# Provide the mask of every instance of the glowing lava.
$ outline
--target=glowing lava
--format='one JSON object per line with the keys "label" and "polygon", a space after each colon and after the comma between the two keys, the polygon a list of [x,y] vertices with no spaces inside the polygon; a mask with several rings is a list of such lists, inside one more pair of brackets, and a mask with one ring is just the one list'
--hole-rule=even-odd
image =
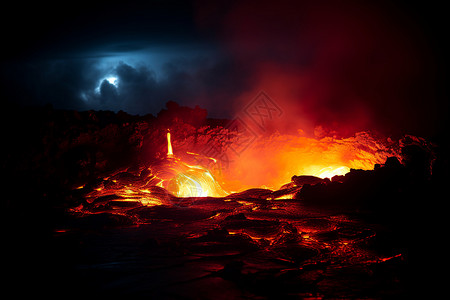
{"label": "glowing lava", "polygon": [[[87,185],[77,187],[85,196],[87,207],[79,209],[93,213],[100,212],[104,209],[116,209],[120,211],[125,207],[129,208],[138,205],[150,206],[165,205],[172,205],[182,198],[199,197],[234,197],[249,197],[268,200],[292,198],[296,188],[286,187],[293,175],[311,175],[322,178],[331,178],[336,175],[344,175],[352,169],[373,169],[374,164],[381,164],[390,156],[395,156],[395,152],[391,146],[384,145],[381,140],[367,133],[359,133],[352,137],[340,139],[329,137],[319,139],[302,136],[276,135],[259,139],[238,156],[229,161],[229,165],[224,165],[220,156],[210,157],[193,152],[196,148],[183,149],[177,145],[177,155],[174,154],[171,138],[171,133],[167,131],[167,150],[163,158],[152,162],[150,166],[142,166],[132,171],[127,169],[118,171],[91,186]],[[223,135],[206,133],[204,141],[211,147],[219,145],[211,136],[221,137],[224,145],[227,145],[227,140],[222,138],[230,133],[225,130]],[[200,148],[206,146],[199,142],[203,137],[198,137],[197,142],[186,139],[183,143]],[[236,139],[234,143],[240,143]]]}
{"label": "glowing lava", "polygon": [[312,170],[311,173],[312,175],[322,178],[327,178],[331,179],[333,177],[337,175],[344,175],[349,172],[350,172],[350,168],[345,166],[336,166],[338,167],[332,166],[328,166],[330,167],[316,168],[312,168],[316,170]]}
{"label": "glowing lava", "polygon": [[[171,140],[171,136],[170,132],[167,132],[167,160],[158,166],[155,167],[154,170],[158,177],[162,179],[161,186],[175,196],[180,197],[222,197],[228,194],[223,189],[208,169],[200,165],[190,165],[174,155]],[[200,156],[199,154],[191,153],[187,153],[186,155]],[[213,158],[209,160],[215,161]]]}
{"label": "glowing lava", "polygon": [[216,181],[209,171],[200,166],[191,166],[183,164],[188,167],[186,171],[178,174],[168,182],[167,186],[167,190],[173,194],[178,197],[222,197],[228,195]]}

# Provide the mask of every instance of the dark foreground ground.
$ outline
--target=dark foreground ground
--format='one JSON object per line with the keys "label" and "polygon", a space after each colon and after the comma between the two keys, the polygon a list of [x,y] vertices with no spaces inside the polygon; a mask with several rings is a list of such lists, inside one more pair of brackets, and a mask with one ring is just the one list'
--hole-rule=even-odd
{"label": "dark foreground ground", "polygon": [[32,292],[38,295],[81,296],[148,296],[153,299],[273,299],[368,298],[375,299],[398,298],[421,294],[432,297],[439,290],[445,271],[444,257],[439,246],[445,238],[437,234],[425,216],[408,230],[389,227],[371,216],[350,214],[338,210],[309,207],[296,200],[264,200],[246,197],[231,199],[183,199],[171,206],[135,207],[123,213],[72,214],[60,219],[59,224],[43,235],[34,228],[23,228],[24,232],[12,241],[14,252],[5,254],[7,288],[19,294]]}
{"label": "dark foreground ground", "polygon": [[294,200],[222,199],[205,198],[184,200],[188,206],[175,206],[141,207],[130,210],[125,215],[106,213],[70,217],[53,230],[50,242],[38,241],[36,245],[24,243],[23,257],[14,256],[15,275],[20,286],[29,286],[46,294],[113,295],[128,296],[146,295],[160,299],[219,299],[248,298],[252,299],[290,297],[297,298],[320,297],[387,297],[403,295],[407,292],[407,284],[410,274],[408,251],[387,228],[336,212],[307,208]]}

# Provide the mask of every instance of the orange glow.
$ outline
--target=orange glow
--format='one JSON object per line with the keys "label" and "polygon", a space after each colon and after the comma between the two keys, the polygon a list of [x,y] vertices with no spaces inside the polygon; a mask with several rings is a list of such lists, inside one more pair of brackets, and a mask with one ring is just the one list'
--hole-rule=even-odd
{"label": "orange glow", "polygon": [[278,189],[283,185],[290,182],[293,175],[310,175],[322,178],[330,178],[336,175],[345,175],[351,168],[368,170],[373,169],[375,164],[383,164],[387,157],[397,155],[394,151],[368,133],[358,133],[351,137],[343,138],[326,137],[322,138],[313,138],[300,135],[283,135],[279,134],[257,140],[237,157],[232,159],[227,169],[223,171],[221,180],[225,182],[224,188],[231,191],[242,191],[249,188],[260,187],[264,186],[271,189]]}

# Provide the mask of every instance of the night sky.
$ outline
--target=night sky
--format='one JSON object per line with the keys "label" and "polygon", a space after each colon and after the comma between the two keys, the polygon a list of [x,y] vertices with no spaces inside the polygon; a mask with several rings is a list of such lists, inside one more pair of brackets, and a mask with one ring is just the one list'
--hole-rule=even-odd
{"label": "night sky", "polygon": [[448,111],[447,90],[448,46],[444,45],[448,36],[445,10],[442,5],[428,1],[419,5],[404,1],[282,1],[146,1],[142,3],[131,1],[50,2],[46,4],[39,2],[28,4],[17,3],[5,4],[2,10],[6,18],[2,18],[1,99],[11,105],[36,106],[51,104],[57,109],[126,111],[131,114],[157,114],[169,99],[191,107],[198,105],[207,109],[211,117],[233,118],[261,91],[265,91],[284,113],[280,128],[291,127],[309,129],[319,125],[348,132],[375,129],[389,133],[407,133],[434,137],[443,133]]}

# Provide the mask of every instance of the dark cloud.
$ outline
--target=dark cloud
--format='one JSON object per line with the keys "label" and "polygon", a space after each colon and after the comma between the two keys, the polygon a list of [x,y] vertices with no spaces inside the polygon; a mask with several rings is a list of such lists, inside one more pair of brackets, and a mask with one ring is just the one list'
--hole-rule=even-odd
{"label": "dark cloud", "polygon": [[237,76],[235,72],[237,67],[231,58],[213,53],[197,52],[180,47],[179,52],[175,51],[139,53],[133,51],[116,54],[105,51],[103,55],[57,59],[39,59],[12,64],[5,77],[9,83],[6,88],[8,97],[14,99],[25,105],[39,105],[52,104],[55,108],[85,110],[89,109],[100,110],[123,110],[133,114],[158,113],[164,106],[167,101],[172,100],[184,105],[201,105],[209,109],[211,114],[222,117],[232,117],[232,100],[251,85],[243,72]]}

